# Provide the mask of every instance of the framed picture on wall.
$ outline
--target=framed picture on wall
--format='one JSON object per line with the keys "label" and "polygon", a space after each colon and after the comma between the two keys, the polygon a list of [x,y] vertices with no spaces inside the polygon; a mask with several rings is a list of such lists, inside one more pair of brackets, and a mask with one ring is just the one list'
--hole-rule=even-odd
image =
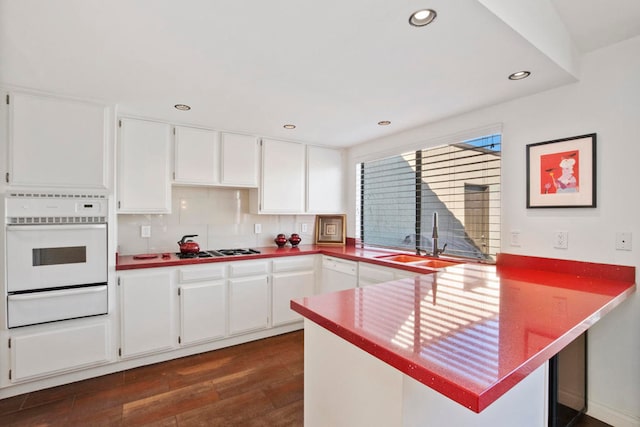
{"label": "framed picture on wall", "polygon": [[344,245],[346,240],[346,232],[345,228],[346,224],[346,215],[318,215],[316,219],[316,234],[315,243],[321,245]]}
{"label": "framed picture on wall", "polygon": [[596,133],[526,145],[527,201],[527,208],[559,208],[596,207]]}

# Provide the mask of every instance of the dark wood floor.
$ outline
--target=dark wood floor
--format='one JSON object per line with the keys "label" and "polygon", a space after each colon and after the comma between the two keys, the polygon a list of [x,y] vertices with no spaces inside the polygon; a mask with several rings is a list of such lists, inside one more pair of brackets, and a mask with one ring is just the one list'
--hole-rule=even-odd
{"label": "dark wood floor", "polygon": [[[71,384],[0,400],[0,426],[137,426],[141,425],[166,426],[303,426],[303,333],[299,331],[233,347],[104,376]],[[585,416],[574,427],[605,427],[609,425]]]}
{"label": "dark wood floor", "polygon": [[71,384],[0,400],[0,426],[131,426],[146,425],[169,426],[303,426],[303,333],[299,331],[220,350],[112,374]]}

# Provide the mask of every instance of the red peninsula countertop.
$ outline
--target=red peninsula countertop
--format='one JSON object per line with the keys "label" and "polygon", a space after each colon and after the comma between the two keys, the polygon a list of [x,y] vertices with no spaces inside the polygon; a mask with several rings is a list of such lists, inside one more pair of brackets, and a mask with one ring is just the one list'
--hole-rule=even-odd
{"label": "red peninsula countertop", "polygon": [[628,267],[500,254],[496,265],[463,264],[447,268],[439,272],[367,287],[314,296],[291,301],[291,308],[305,317],[431,388],[476,412],[480,412],[567,345],[635,291],[635,267]]}

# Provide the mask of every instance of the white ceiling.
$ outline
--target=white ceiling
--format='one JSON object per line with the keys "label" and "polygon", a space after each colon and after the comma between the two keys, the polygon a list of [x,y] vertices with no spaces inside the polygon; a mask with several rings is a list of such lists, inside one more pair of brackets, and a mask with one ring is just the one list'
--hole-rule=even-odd
{"label": "white ceiling", "polygon": [[[0,0],[0,82],[7,85],[117,103],[120,113],[323,145],[348,146],[478,108],[573,82],[579,78],[579,54],[640,34],[640,0],[329,0],[252,0],[232,1],[210,0],[55,0]],[[426,6],[439,12],[433,24],[423,29],[408,25],[410,13]],[[529,79],[513,82],[506,76],[524,68],[534,73]],[[183,113],[172,108],[177,102],[191,105],[193,110]],[[295,131],[282,128],[285,123],[297,124]],[[391,120],[391,126],[377,126],[380,120]]]}

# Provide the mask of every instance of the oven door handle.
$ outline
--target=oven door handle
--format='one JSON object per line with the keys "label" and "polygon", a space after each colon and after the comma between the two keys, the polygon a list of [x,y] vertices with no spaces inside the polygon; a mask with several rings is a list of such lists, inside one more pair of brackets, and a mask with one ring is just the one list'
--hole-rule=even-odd
{"label": "oven door handle", "polygon": [[77,229],[85,230],[88,229],[106,229],[106,224],[102,223],[100,224],[63,224],[31,225],[9,224],[7,226],[7,231],[41,231],[60,230],[61,228],[70,230]]}
{"label": "oven door handle", "polygon": [[8,296],[8,299],[12,301],[25,301],[50,297],[62,297],[85,294],[98,293],[104,292],[108,285],[99,285],[97,286],[91,286],[79,288],[46,291],[17,294],[12,294]]}

